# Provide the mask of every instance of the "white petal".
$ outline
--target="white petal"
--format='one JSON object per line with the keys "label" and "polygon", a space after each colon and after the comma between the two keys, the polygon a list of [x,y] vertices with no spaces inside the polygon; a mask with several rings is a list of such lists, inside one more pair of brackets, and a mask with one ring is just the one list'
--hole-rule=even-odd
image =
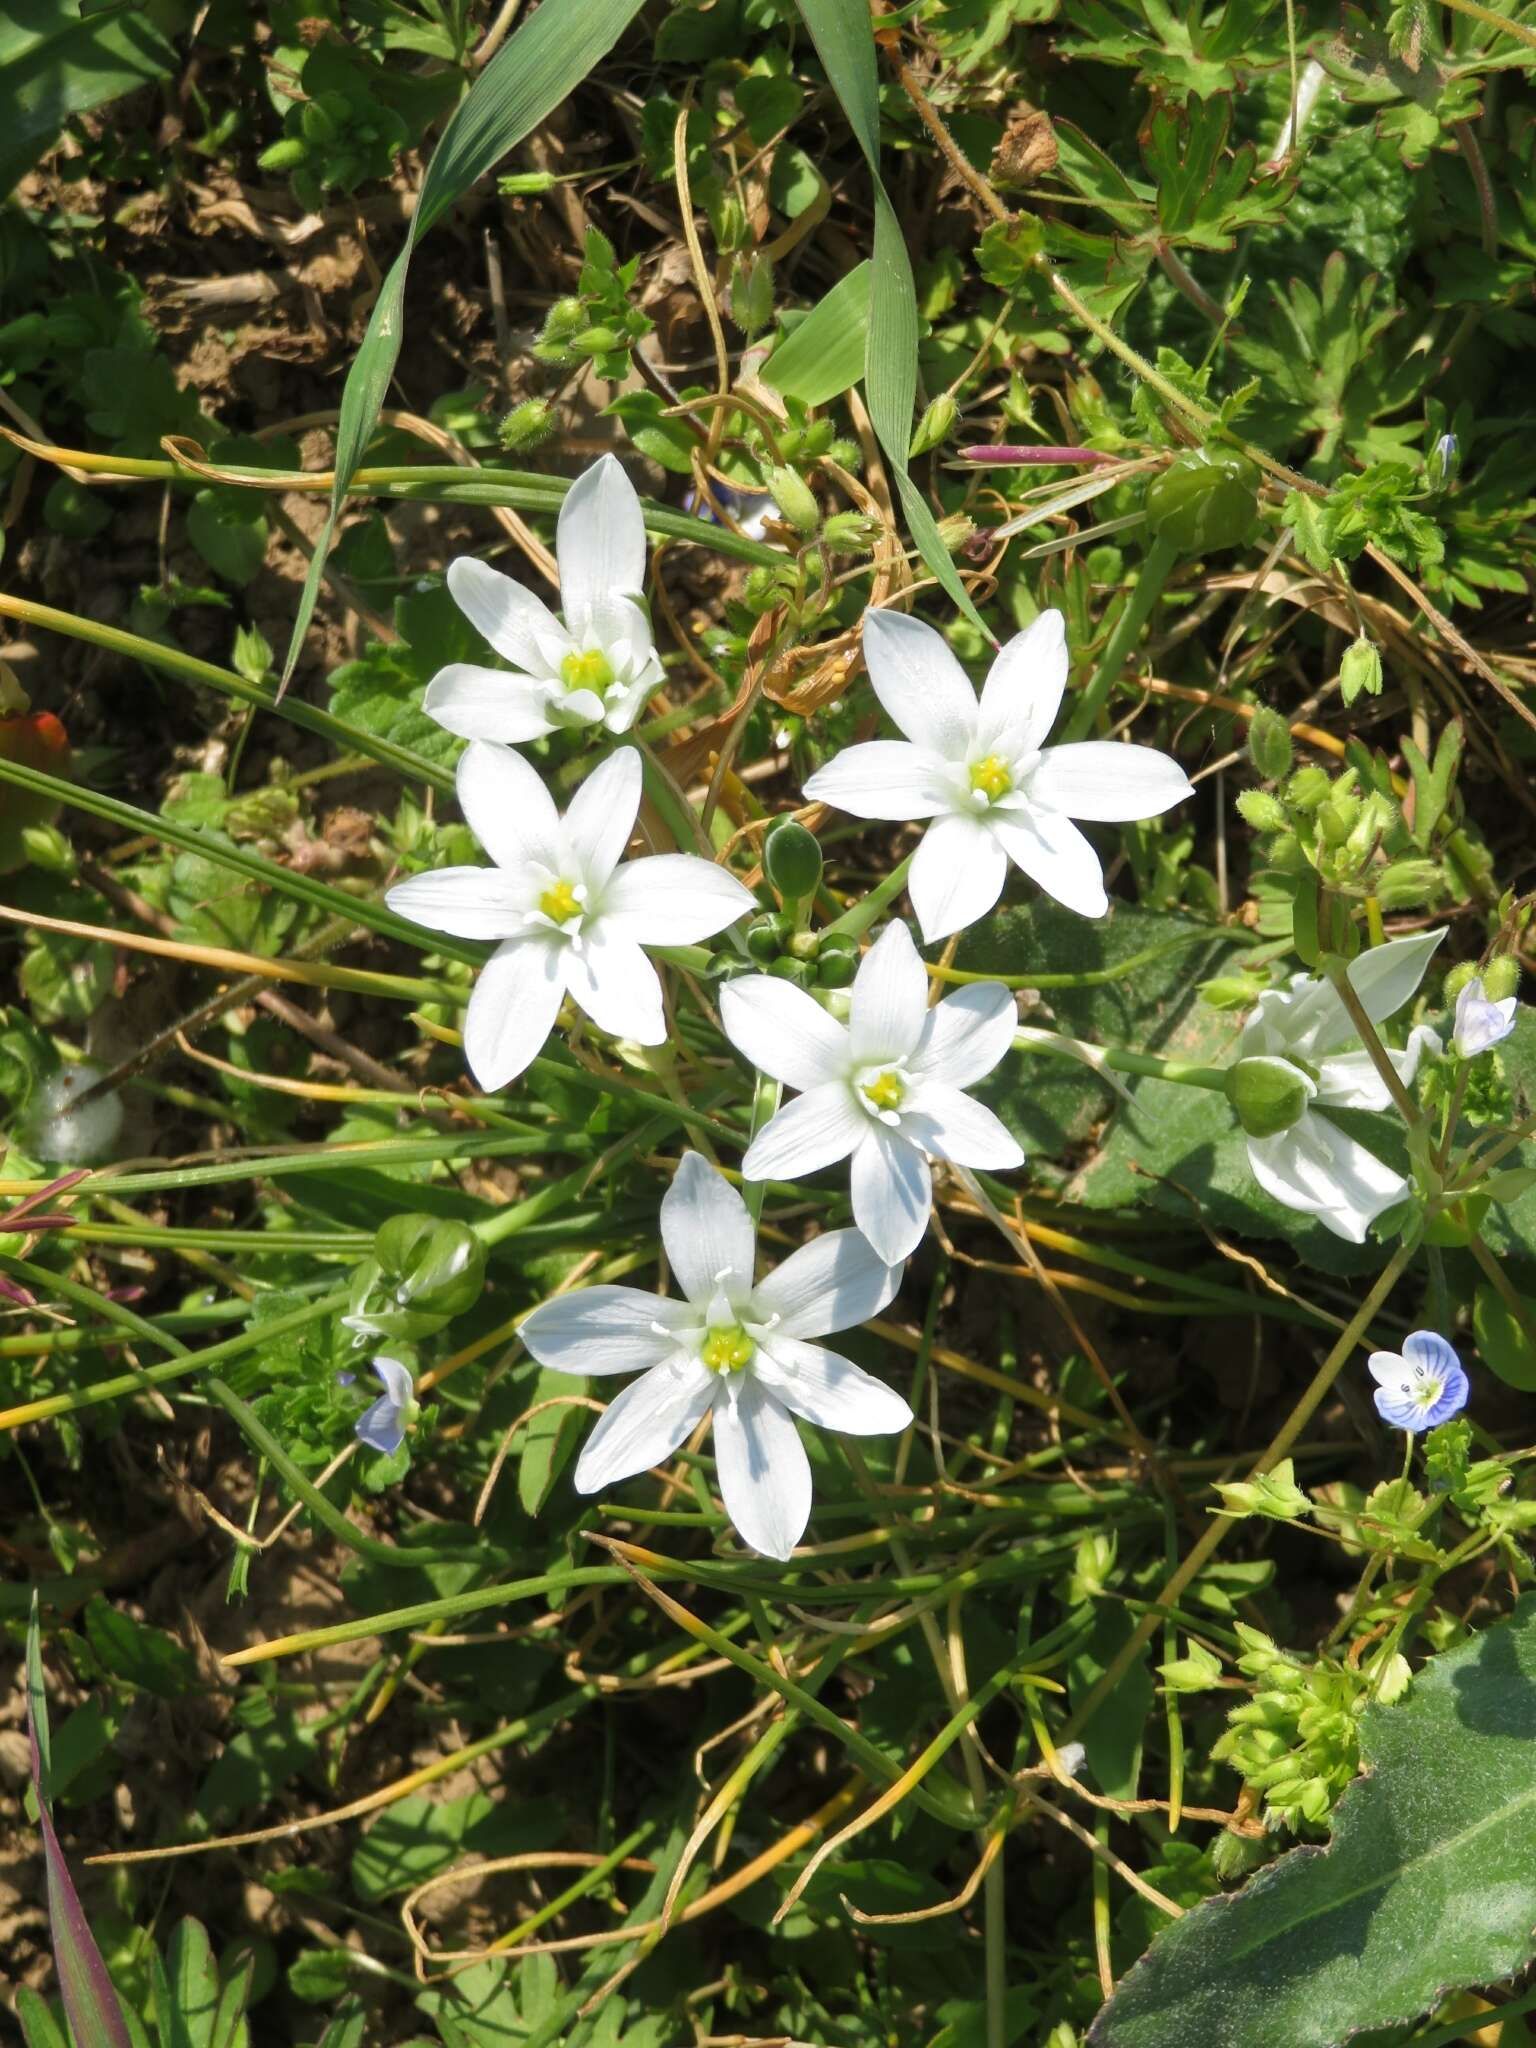
{"label": "white petal", "polygon": [[678,1284],[694,1304],[708,1304],[717,1291],[723,1288],[729,1301],[744,1297],[752,1289],[755,1254],[755,1231],[741,1195],[700,1154],[686,1153],[660,1206],[661,1237]]}
{"label": "white petal", "polygon": [[792,1418],[751,1374],[743,1374],[733,1389],[734,1397],[717,1401],[714,1417],[714,1450],[724,1507],[741,1538],[754,1550],[782,1561],[789,1558],[809,1519],[812,1492],[809,1462]]}
{"label": "white petal", "polygon": [[747,1179],[792,1179],[818,1170],[847,1156],[864,1135],[871,1120],[857,1108],[847,1084],[840,1081],[817,1086],[780,1109],[753,1141],[741,1165]]}
{"label": "white petal", "polygon": [[661,984],[654,967],[632,938],[610,931],[602,921],[588,926],[581,945],[566,948],[565,978],[571,996],[601,1030],[646,1046],[663,1043],[668,1033]]}
{"label": "white petal", "polygon": [[607,454],[574,481],[563,502],[557,524],[556,550],[559,564],[562,605],[570,631],[579,636],[593,603],[609,597],[638,594],[643,588],[646,564],[646,539],[639,497],[616,458]]}
{"label": "white petal", "polygon": [[662,680],[662,671],[655,655],[653,630],[647,614],[633,598],[609,593],[593,598],[586,615],[584,636],[586,644],[606,651],[620,680],[639,680],[650,674],[655,682]]}
{"label": "white petal", "polygon": [[391,910],[431,930],[473,939],[506,939],[520,934],[530,902],[530,890],[521,876],[495,867],[442,867],[402,881],[386,891],[385,900]]}
{"label": "white petal", "polygon": [[927,1228],[932,1200],[931,1176],[927,1160],[919,1147],[865,1118],[865,1132],[852,1160],[851,1191],[855,1222],[879,1256],[894,1265],[913,1253]]}
{"label": "white petal", "polygon": [[902,1129],[933,1156],[949,1159],[960,1165],[991,1170],[1013,1169],[1023,1164],[1024,1152],[995,1113],[955,1087],[928,1081],[914,1098],[912,1110],[902,1116]]}
{"label": "white petal", "polygon": [[[1317,1100],[1327,1105],[1381,1111],[1391,1106],[1392,1094],[1367,1050],[1361,1049],[1327,1055],[1318,1066]],[[1404,1084],[1412,1084],[1425,1051],[1439,1054],[1440,1038],[1430,1026],[1418,1026],[1410,1034],[1406,1048],[1386,1048],[1390,1063]]]}
{"label": "white petal", "polygon": [[627,861],[614,875],[602,898],[603,926],[650,945],[688,945],[709,937],[758,907],[752,894],[722,866],[697,856],[670,853]]}
{"label": "white petal", "polygon": [[1283,1205],[1314,1216],[1340,1237],[1363,1244],[1369,1223],[1408,1193],[1408,1183],[1355,1140],[1310,1111],[1286,1131],[1273,1137],[1248,1140],[1249,1164],[1259,1185]]}
{"label": "white petal", "polygon": [[815,772],[804,785],[805,798],[836,807],[855,817],[906,822],[935,816],[950,806],[950,795],[940,759],[908,741],[874,741],[848,747]]}
{"label": "white petal", "polygon": [[909,1065],[914,1073],[930,1076],[959,1088],[967,1088],[991,1072],[1008,1053],[1020,1022],[1014,993],[1000,983],[987,982],[964,985],[928,1012],[923,1035]]}
{"label": "white petal", "polygon": [[1057,608],[1043,612],[1030,626],[1007,641],[994,658],[981,694],[977,742],[984,752],[1001,750],[1016,757],[1042,748],[1058,715],[1069,669],[1063,614]]}
{"label": "white petal", "polygon": [[573,1476],[577,1491],[588,1495],[649,1469],[669,1458],[689,1437],[712,1403],[718,1384],[716,1376],[692,1358],[684,1363],[656,1366],[621,1391],[609,1405],[584,1446]]}
{"label": "white petal", "polygon": [[786,1338],[777,1332],[761,1349],[756,1367],[758,1378],[791,1413],[818,1426],[857,1436],[883,1435],[905,1429],[913,1420],[911,1407],[902,1395],[839,1354],[813,1344]]}
{"label": "white petal", "polygon": [[1136,821],[1158,816],[1194,792],[1182,768],[1171,757],[1149,747],[1120,742],[1088,741],[1047,748],[1028,780],[1028,795],[1041,805],[1072,818],[1093,821]]}
{"label": "white petal", "polygon": [[753,975],[725,983],[720,992],[721,1019],[726,1035],[755,1068],[802,1091],[845,1078],[852,1070],[848,1034],[807,992],[773,976]]}
{"label": "white petal", "polygon": [[[1435,931],[1414,934],[1365,951],[1350,963],[1347,973],[1350,984],[1372,1022],[1381,1023],[1393,1016],[1416,993],[1434,953],[1446,935],[1445,927]],[[1354,1025],[1349,1025],[1350,1036],[1354,1035]]]}
{"label": "white petal", "polygon": [[1374,1379],[1382,1386],[1390,1386],[1401,1382],[1407,1372],[1406,1361],[1403,1355],[1382,1351],[1375,1351],[1368,1356],[1367,1367]]}
{"label": "white petal", "polygon": [[547,673],[547,648],[567,638],[551,612],[533,593],[507,576],[472,557],[458,557],[449,565],[447,587],[457,607],[494,649],[517,668],[536,675]]}
{"label": "white petal", "polygon": [[564,838],[569,855],[594,893],[608,882],[632,835],[640,804],[643,778],[640,756],[633,747],[619,747],[609,754],[584,780],[569,805],[564,821]]}
{"label": "white petal", "polygon": [[495,862],[505,869],[519,869],[535,863],[553,871],[559,869],[560,817],[538,771],[521,756],[504,747],[472,740],[459,761],[456,777],[458,800],[470,827]]}
{"label": "white petal", "polygon": [[928,982],[925,968],[904,922],[893,921],[863,957],[852,985],[848,1027],[850,1056],[856,1068],[902,1059],[915,1049],[926,1022]]}
{"label": "white petal", "polygon": [[519,1333],[528,1351],[542,1366],[583,1377],[645,1371],[679,1353],[678,1329],[697,1325],[697,1314],[689,1304],[625,1287],[601,1285],[558,1296],[535,1310],[522,1324]]}
{"label": "white petal", "polygon": [[517,1077],[540,1051],[553,1026],[564,992],[563,947],[538,939],[519,939],[503,944],[481,970],[467,1008],[463,1026],[465,1058],[481,1089],[493,1093]]}
{"label": "white petal", "polygon": [[1087,917],[1102,917],[1109,909],[1100,859],[1089,841],[1067,817],[1044,810],[993,814],[992,828],[1009,858],[1035,883],[1067,908]]}
{"label": "white petal", "polygon": [[978,706],[973,686],[940,632],[917,618],[891,610],[869,610],[864,617],[862,639],[865,660],[877,697],[900,730],[921,748],[948,760],[964,760],[976,730]]}
{"label": "white petal", "polygon": [[371,1359],[372,1369],[380,1381],[391,1404],[401,1410],[415,1398],[414,1380],[409,1368],[401,1361],[389,1355],[380,1354]]}
{"label": "white petal", "polygon": [[938,818],[925,835],[916,852],[908,880],[908,890],[925,942],[931,943],[958,932],[987,914],[995,905],[1006,881],[1007,857],[1000,842],[986,825],[960,814]]}
{"label": "white petal", "polygon": [[423,696],[422,710],[448,732],[464,738],[517,746],[556,729],[548,713],[548,688],[506,672],[462,663],[445,666],[431,679]]}
{"label": "white petal", "polygon": [[756,1287],[749,1315],[757,1323],[775,1316],[774,1339],[814,1337],[866,1323],[891,1302],[901,1281],[901,1267],[884,1262],[858,1230],[844,1229],[825,1233],[797,1249]]}

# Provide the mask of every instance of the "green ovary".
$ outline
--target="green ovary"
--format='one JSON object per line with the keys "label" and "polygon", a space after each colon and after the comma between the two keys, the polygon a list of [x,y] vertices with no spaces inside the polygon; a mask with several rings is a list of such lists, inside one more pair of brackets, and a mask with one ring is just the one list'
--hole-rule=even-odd
{"label": "green ovary", "polygon": [[1009,793],[1013,787],[1013,777],[1008,763],[997,755],[989,755],[972,764],[969,770],[969,779],[972,790],[986,797],[988,801],[994,801]]}
{"label": "green ovary", "polygon": [[574,651],[565,656],[561,664],[561,676],[566,687],[572,691],[587,690],[602,695],[615,681],[615,672],[607,656],[600,650]]}
{"label": "green ovary", "polygon": [[752,1340],[740,1326],[731,1325],[711,1328],[700,1353],[701,1362],[710,1370],[723,1375],[740,1371],[750,1363],[756,1348]]}
{"label": "green ovary", "polygon": [[541,913],[554,924],[565,925],[582,914],[584,907],[571,883],[561,879],[538,898],[538,906]]}

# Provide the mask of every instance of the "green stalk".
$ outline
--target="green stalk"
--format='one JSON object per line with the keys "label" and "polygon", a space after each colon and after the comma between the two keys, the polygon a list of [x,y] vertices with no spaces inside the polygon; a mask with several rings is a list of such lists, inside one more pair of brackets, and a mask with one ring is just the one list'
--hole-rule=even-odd
{"label": "green stalk", "polygon": [[1148,550],[1131,593],[1119,615],[1091,681],[1079,695],[1060,737],[1063,742],[1079,742],[1090,735],[1115,683],[1131,659],[1142,630],[1180,556],[1178,547],[1165,536],[1156,536]]}
{"label": "green stalk", "polygon": [[900,895],[905,887],[913,856],[909,855],[899,863],[888,876],[826,928],[822,936],[834,933],[860,937],[884,910]]}

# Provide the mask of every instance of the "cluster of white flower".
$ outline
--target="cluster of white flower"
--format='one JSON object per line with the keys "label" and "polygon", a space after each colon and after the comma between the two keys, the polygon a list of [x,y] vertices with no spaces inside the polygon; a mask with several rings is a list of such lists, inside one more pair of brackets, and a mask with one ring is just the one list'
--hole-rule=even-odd
{"label": "cluster of white flower", "polygon": [[[849,1158],[854,1229],[823,1234],[758,1282],[753,1223],[743,1200],[699,1154],[687,1154],[661,1207],[661,1235],[683,1301],[602,1285],[547,1303],[522,1328],[527,1347],[544,1365],[578,1374],[640,1373],[607,1409],[576,1467],[578,1489],[599,1490],[662,1462],[712,1413],[720,1492],[737,1531],[761,1553],[788,1558],[810,1516],[810,1468],[793,1417],[855,1435],[897,1431],[912,1420],[904,1398],[812,1338],[864,1322],[888,1303],[930,1220],[934,1159],[964,1168],[1013,1169],[1024,1155],[1000,1120],[965,1091],[999,1065],[1019,1028],[1014,998],[1001,983],[974,983],[930,1007],[927,972],[905,923],[893,920],[864,956],[847,997],[820,999],[784,978],[748,972],[721,987],[722,1029],[758,1074],[797,1092],[755,1134],[740,1165],[744,1181],[790,1180]],[[620,745],[591,769],[562,817],[534,768],[510,748],[567,727],[628,733],[663,674],[641,598],[647,551],[640,501],[615,459],[606,456],[572,485],[557,524],[563,623],[518,584],[468,558],[451,565],[449,590],[512,672],[455,664],[433,679],[424,708],[468,744],[456,778],[464,816],[496,865],[424,873],[389,890],[390,906],[432,930],[498,942],[470,997],[463,1038],[468,1065],[485,1090],[501,1089],[536,1059],[567,996],[606,1034],[652,1047],[669,1035],[662,983],[645,949],[692,944],[720,933],[759,906],[720,864],[682,853],[626,858],[643,797],[642,754]],[[1103,741],[1048,746],[1069,672],[1062,614],[1050,610],[999,650],[979,697],[939,632],[906,614],[872,609],[863,620],[863,653],[878,700],[906,739],[852,745],[809,779],[806,796],[868,819],[931,821],[910,866],[909,890],[925,942],[951,936],[992,910],[1012,862],[1055,899],[1086,917],[1108,909],[1100,860],[1074,821],[1136,821],[1159,815],[1192,792],[1178,764],[1150,748]],[[1386,1094],[1364,1051],[1342,1052],[1354,1030],[1333,988],[1305,980],[1262,997],[1239,1049],[1259,1083],[1303,1090],[1287,1125],[1249,1141],[1254,1175],[1279,1199],[1355,1239],[1407,1185],[1309,1106],[1385,1107]],[[1439,933],[1383,946],[1356,963],[1350,978],[1371,1018],[1388,1017],[1416,988]],[[1434,1035],[1418,1031],[1393,1063],[1406,1080]],[[408,1392],[385,1380],[390,1425]]]}

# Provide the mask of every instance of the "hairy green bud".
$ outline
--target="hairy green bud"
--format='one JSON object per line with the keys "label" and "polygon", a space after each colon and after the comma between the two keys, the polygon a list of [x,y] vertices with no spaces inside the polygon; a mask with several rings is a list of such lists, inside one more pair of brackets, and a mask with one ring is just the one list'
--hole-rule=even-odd
{"label": "hairy green bud", "polygon": [[1305,765],[1291,777],[1285,792],[1287,801],[1293,806],[1305,812],[1315,811],[1329,796],[1331,785],[1326,772],[1314,762]]}
{"label": "hairy green bud", "polygon": [[1236,796],[1236,806],[1243,819],[1256,830],[1270,832],[1284,830],[1288,821],[1285,806],[1274,796],[1265,791],[1250,790],[1241,792]]}
{"label": "hairy green bud", "polygon": [[774,302],[773,266],[770,258],[761,252],[737,257],[730,292],[731,315],[735,323],[749,339],[764,329],[772,319]]}
{"label": "hairy green bud", "polygon": [[1240,1059],[1228,1072],[1225,1091],[1247,1136],[1258,1138],[1272,1136],[1292,1127],[1306,1110],[1316,1090],[1305,1074],[1287,1059],[1262,1055]]}
{"label": "hairy green bud", "polygon": [[1344,705],[1349,707],[1362,692],[1374,696],[1381,694],[1383,674],[1381,657],[1377,648],[1362,635],[1355,640],[1346,651],[1342,659],[1339,674],[1340,691]]}
{"label": "hairy green bud", "polygon": [[849,511],[832,514],[826,521],[823,530],[823,540],[834,553],[864,554],[869,552],[880,531],[879,521],[867,515]]}
{"label": "hairy green bud", "polygon": [[816,532],[820,524],[821,514],[815,496],[803,479],[792,468],[782,466],[767,468],[765,479],[768,489],[784,518],[802,534],[808,537]]}
{"label": "hairy green bud", "polygon": [[73,876],[77,865],[76,857],[67,839],[54,825],[41,823],[22,827],[19,837],[22,851],[30,864],[50,874],[63,878]]}
{"label": "hairy green bud", "polygon": [[1503,1001],[1518,993],[1521,970],[1517,960],[1509,956],[1494,956],[1483,971],[1484,994],[1490,1002]]}
{"label": "hairy green bud", "polygon": [[1288,775],[1293,764],[1294,752],[1288,722],[1279,712],[1269,707],[1261,707],[1250,722],[1248,741],[1250,759],[1259,775],[1268,781],[1276,782]]}
{"label": "hairy green bud", "polygon": [[927,407],[913,437],[909,451],[909,460],[940,446],[948,437],[958,416],[958,405],[953,396],[947,392],[939,395]]}
{"label": "hairy green bud", "polygon": [[503,450],[522,451],[536,446],[552,433],[556,424],[554,408],[546,399],[534,397],[522,401],[505,415],[498,428],[498,437]]}

